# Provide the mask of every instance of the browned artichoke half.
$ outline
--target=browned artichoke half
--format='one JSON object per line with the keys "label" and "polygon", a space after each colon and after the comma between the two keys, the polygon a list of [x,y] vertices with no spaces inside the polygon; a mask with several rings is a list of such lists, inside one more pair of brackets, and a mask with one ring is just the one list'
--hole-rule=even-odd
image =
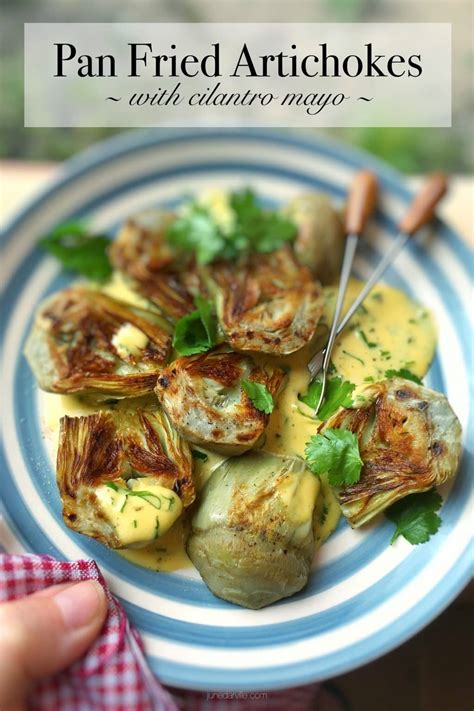
{"label": "browned artichoke half", "polygon": [[319,480],[307,470],[302,459],[282,457],[252,450],[243,456],[229,459],[214,471],[201,492],[199,506],[192,520],[192,532],[187,544],[188,554],[206,583],[215,595],[248,608],[259,609],[301,590],[307,582],[314,552],[313,518],[319,491]]}
{"label": "browned artichoke half", "polygon": [[115,413],[102,411],[89,416],[77,417],[65,417],[61,418],[57,463],[57,481],[63,506],[63,516],[66,524],[74,530],[99,540],[112,548],[123,548],[123,542],[118,536],[115,528],[102,510],[97,493],[99,487],[110,482],[126,488],[126,480],[145,477],[150,481],[175,492],[186,508],[194,501],[195,491],[192,473],[192,458],[189,446],[173,429],[165,413],[158,411],[137,411]]}
{"label": "browned artichoke half", "polygon": [[356,484],[336,489],[336,493],[344,515],[354,528],[362,525],[396,501],[410,494],[422,492],[442,484],[455,475],[462,450],[461,426],[444,395],[402,378],[393,378],[376,383],[367,387],[362,395],[367,399],[360,406],[352,409],[342,408],[328,419],[321,431],[330,428],[343,428],[358,435],[360,455],[364,463],[360,479]]}
{"label": "browned artichoke half", "polygon": [[270,367],[264,368],[257,366],[251,358],[245,355],[227,351],[221,347],[203,354],[179,358],[171,363],[159,376],[155,392],[175,427],[186,439],[220,453],[232,455],[239,454],[253,447],[263,433],[270,417],[256,408],[241,386],[242,379],[248,379],[265,385],[275,399],[285,374],[277,368]]}
{"label": "browned artichoke half", "polygon": [[322,290],[307,268],[299,264],[290,248],[286,247],[268,254],[254,254],[239,268],[227,263],[215,267],[214,276],[219,286],[217,305],[219,320],[227,341],[238,350],[260,351],[277,355],[289,354],[302,348],[313,336],[323,309]]}
{"label": "browned artichoke half", "polygon": [[156,210],[149,210],[128,219],[122,228],[109,250],[110,259],[114,267],[129,279],[133,288],[156,306],[168,318],[176,320],[195,309],[192,296],[185,285],[182,257],[166,242],[165,231],[175,218],[174,214]]}
{"label": "browned artichoke half", "polygon": [[326,285],[334,282],[339,276],[344,248],[344,229],[341,216],[326,195],[317,193],[297,195],[286,207],[285,212],[297,225],[298,231],[294,246],[295,253],[300,262],[308,267],[321,282]]}
{"label": "browned artichoke half", "polygon": [[[25,348],[25,354],[41,388],[55,393],[100,393],[119,396],[138,396],[153,390],[158,373],[167,359],[171,344],[170,330],[166,323],[159,315],[116,300],[98,291],[78,286],[57,293],[40,306]],[[115,339],[123,327],[138,330],[142,342],[140,346],[129,351],[120,348]]]}

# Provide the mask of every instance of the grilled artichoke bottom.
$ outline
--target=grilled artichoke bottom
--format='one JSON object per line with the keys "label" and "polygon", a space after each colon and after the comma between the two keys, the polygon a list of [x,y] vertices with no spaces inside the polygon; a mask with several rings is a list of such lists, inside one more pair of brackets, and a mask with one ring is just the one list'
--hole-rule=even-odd
{"label": "grilled artichoke bottom", "polygon": [[397,377],[376,383],[365,388],[361,406],[350,408],[340,408],[325,424],[325,428],[342,428],[353,432],[358,436],[360,453],[364,464],[359,482],[336,490],[336,494],[343,513],[351,526],[357,527],[367,522],[396,501],[410,494],[421,493],[444,483],[456,474],[462,450],[462,433],[459,421],[444,395],[405,379]]}
{"label": "grilled artichoke bottom", "polygon": [[171,427],[166,415],[158,410],[154,411],[136,410],[137,411],[115,413],[102,411],[89,416],[61,418],[57,465],[57,481],[63,508],[63,517],[67,527],[96,539],[112,548],[141,547],[162,535],[172,526],[183,510],[193,502],[195,494],[192,472],[192,461],[189,446]]}
{"label": "grilled artichoke bottom", "polygon": [[251,451],[240,457],[227,460],[214,472],[204,487],[199,508],[192,521],[192,532],[187,544],[187,551],[193,563],[212,592],[217,596],[247,608],[260,609],[278,600],[292,595],[303,588],[307,582],[315,547],[313,531],[313,515],[320,487],[319,480],[306,469],[302,460]]}

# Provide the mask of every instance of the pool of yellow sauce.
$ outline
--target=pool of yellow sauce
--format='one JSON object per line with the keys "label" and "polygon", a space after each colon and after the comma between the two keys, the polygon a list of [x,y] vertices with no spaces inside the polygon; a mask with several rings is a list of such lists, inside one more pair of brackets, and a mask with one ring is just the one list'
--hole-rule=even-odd
{"label": "pool of yellow sauce", "polygon": [[[356,385],[383,379],[387,370],[405,368],[421,377],[426,373],[433,357],[436,345],[436,329],[430,313],[399,290],[385,285],[377,285],[365,300],[362,308],[353,317],[347,328],[336,340],[331,360],[337,374]],[[327,287],[326,291],[326,302],[320,326],[313,342],[299,351],[278,361],[288,372],[285,386],[279,397],[267,429],[264,449],[279,454],[290,454],[303,457],[306,442],[316,431],[315,421],[307,414],[302,414],[306,407],[299,402],[298,395],[306,393],[309,385],[309,373],[306,366],[312,355],[324,344],[334,308],[336,289]],[[346,310],[362,287],[362,283],[352,278],[349,283],[344,306]]]}
{"label": "pool of yellow sauce", "polygon": [[[436,330],[430,313],[399,290],[383,285],[377,285],[354,316],[349,325],[336,341],[332,356],[332,362],[337,374],[357,385],[383,379],[387,370],[406,368],[421,377],[426,373],[433,357],[436,343]],[[320,326],[312,343],[296,353],[286,357],[272,360],[285,368],[288,373],[284,386],[271,417],[262,446],[264,450],[275,453],[303,457],[306,443],[317,431],[318,424],[299,401],[299,395],[305,393],[309,385],[309,376],[306,365],[311,356],[324,344],[335,303],[336,289],[329,286],[326,291],[326,303]],[[154,570],[169,571],[190,567],[191,563],[185,551],[185,545],[189,532],[189,517],[181,516],[166,534],[144,548],[118,551],[126,560]],[[46,437],[56,451],[60,417],[66,414],[70,416],[86,415],[110,407],[106,403],[78,397],[43,394],[43,421]],[[335,528],[340,517],[339,507],[327,482],[323,479],[315,513],[315,537],[317,546],[324,542]],[[195,460],[197,488],[201,488],[214,469],[223,461],[224,457],[208,452],[206,461]],[[115,297],[131,302],[135,300],[121,279],[116,278],[109,290]],[[362,286],[361,282],[354,279],[349,284],[345,302],[345,309],[352,302]],[[116,403],[115,408],[150,405],[154,397],[136,399],[135,403],[125,401]],[[263,362],[271,359],[258,355],[258,361]]]}

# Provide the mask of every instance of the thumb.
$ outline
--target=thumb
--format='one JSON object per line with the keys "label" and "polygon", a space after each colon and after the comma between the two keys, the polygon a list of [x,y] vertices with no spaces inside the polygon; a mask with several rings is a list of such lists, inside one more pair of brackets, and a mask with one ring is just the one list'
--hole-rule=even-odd
{"label": "thumb", "polygon": [[99,633],[106,617],[107,603],[102,586],[96,581],[84,581],[78,583],[54,586],[16,601],[7,602],[0,606],[0,709],[12,707],[28,693],[29,686],[36,680],[47,677],[63,670],[83,655]]}

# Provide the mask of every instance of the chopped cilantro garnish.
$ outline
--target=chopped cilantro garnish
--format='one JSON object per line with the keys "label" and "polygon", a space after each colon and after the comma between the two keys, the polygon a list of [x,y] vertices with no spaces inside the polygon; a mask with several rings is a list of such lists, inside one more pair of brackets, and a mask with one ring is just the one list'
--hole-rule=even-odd
{"label": "chopped cilantro garnish", "polygon": [[358,328],[357,333],[362,340],[369,348],[373,348],[377,347],[378,344],[374,342],[369,341],[365,333],[362,329]]}
{"label": "chopped cilantro garnish", "polygon": [[333,486],[343,486],[355,483],[359,480],[363,463],[359,453],[357,436],[350,431],[337,429],[326,429],[322,434],[314,435],[306,445],[305,450],[306,460],[311,471],[318,475],[327,473],[329,483]]}
{"label": "chopped cilantro garnish", "polygon": [[263,210],[259,204],[253,191],[248,189],[234,193],[231,198],[231,205],[236,217],[236,226],[233,238],[239,244],[247,243],[245,248],[251,250],[265,253],[274,251],[285,243],[294,239],[296,235],[296,226],[290,219],[274,211]]}
{"label": "chopped cilantro garnish", "polygon": [[433,489],[426,492],[410,495],[396,502],[386,511],[386,515],[396,526],[395,531],[391,539],[391,544],[401,535],[413,545],[427,542],[431,536],[437,532],[442,522],[437,512],[442,504],[442,497]]}
{"label": "chopped cilantro garnish", "polygon": [[[355,387],[355,385],[348,381],[344,381],[339,375],[328,380],[324,400],[322,405],[318,413],[318,419],[325,421],[340,407],[350,407],[353,403],[351,395]],[[301,402],[314,409],[319,401],[322,385],[321,380],[316,380],[311,383],[307,393],[299,398]]]}
{"label": "chopped cilantro garnish", "polygon": [[204,462],[208,460],[208,455],[205,453],[201,451],[196,449],[192,449],[191,454],[192,452],[192,457],[199,460],[204,461]]}
{"label": "chopped cilantro garnish", "polygon": [[167,240],[172,244],[185,250],[195,252],[198,264],[206,264],[217,258],[234,259],[245,252],[271,252],[279,248],[286,242],[293,240],[296,235],[296,226],[291,220],[275,211],[265,210],[259,205],[253,191],[247,189],[231,195],[230,202],[234,217],[233,226],[228,230],[223,230],[213,218],[211,212],[205,207],[196,203],[192,204],[186,214],[171,224],[166,233]]}
{"label": "chopped cilantro garnish", "polygon": [[[148,491],[138,491],[119,486],[113,482],[106,482],[104,485],[116,492],[124,494],[126,498],[125,501],[120,510],[121,513],[125,507],[127,500],[129,496],[141,498],[145,500],[157,509],[162,509],[162,504],[161,497]],[[168,497],[162,497],[168,500]]]}
{"label": "chopped cilantro garnish", "polygon": [[244,379],[241,384],[244,391],[249,397],[256,409],[270,415],[274,407],[273,397],[265,385],[254,381]]}
{"label": "chopped cilantro garnish", "polygon": [[173,346],[180,355],[191,355],[207,351],[215,345],[217,340],[217,323],[215,313],[212,304],[204,298],[197,296],[195,300],[196,306],[196,310],[186,315],[177,321],[173,339]]}
{"label": "chopped cilantro garnish", "polygon": [[174,221],[167,229],[166,236],[169,243],[186,251],[191,251],[195,253],[198,264],[205,264],[211,262],[215,257],[223,252],[226,246],[225,237],[212,217],[209,211],[204,206],[194,203],[190,208],[188,213]]}
{"label": "chopped cilantro garnish", "polygon": [[364,360],[345,350],[342,350],[343,353],[348,356],[356,360],[362,364],[362,365],[366,365],[365,364]]}
{"label": "chopped cilantro garnish", "polygon": [[171,511],[175,503],[175,499],[171,497],[168,497],[163,495],[159,498],[163,499],[168,502],[168,511]]}
{"label": "chopped cilantro garnish", "polygon": [[418,384],[422,384],[422,380],[416,375],[406,368],[401,368],[397,370],[395,369],[390,369],[385,371],[385,377],[388,378],[397,377],[401,377],[412,381]]}
{"label": "chopped cilantro garnish", "polygon": [[110,277],[112,270],[107,253],[107,249],[110,245],[110,240],[104,235],[90,233],[85,226],[79,223],[65,223],[40,240],[40,247],[54,256],[62,263],[65,268],[79,273],[94,281],[103,282]]}

